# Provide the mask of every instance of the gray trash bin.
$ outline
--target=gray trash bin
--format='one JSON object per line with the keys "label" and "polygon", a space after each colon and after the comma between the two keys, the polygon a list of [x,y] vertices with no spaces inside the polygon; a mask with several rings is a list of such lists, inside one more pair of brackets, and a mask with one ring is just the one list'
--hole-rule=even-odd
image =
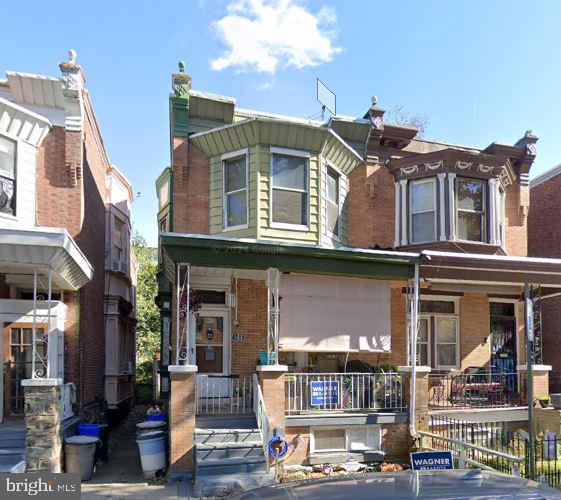
{"label": "gray trash bin", "polygon": [[137,436],[145,433],[158,430],[165,431],[166,423],[162,421],[145,421],[137,424],[136,425],[137,432]]}
{"label": "gray trash bin", "polygon": [[82,482],[90,479],[93,475],[94,460],[96,449],[99,439],[93,436],[78,435],[69,437],[64,440],[65,462],[65,468],[67,473],[75,473],[80,474]]}
{"label": "gray trash bin", "polygon": [[137,435],[136,441],[138,446],[143,472],[144,478],[154,478],[158,471],[165,469],[166,465],[165,441],[166,441],[164,432],[159,430],[150,431]]}

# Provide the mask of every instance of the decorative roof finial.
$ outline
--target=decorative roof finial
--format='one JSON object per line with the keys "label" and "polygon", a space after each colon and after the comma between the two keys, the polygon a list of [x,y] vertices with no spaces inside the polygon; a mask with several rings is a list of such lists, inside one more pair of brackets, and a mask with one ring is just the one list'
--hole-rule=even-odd
{"label": "decorative roof finial", "polygon": [[372,106],[376,106],[378,101],[377,97],[376,96],[372,96],[371,98],[371,102]]}
{"label": "decorative roof finial", "polygon": [[185,62],[183,61],[179,61],[178,64],[179,72],[181,73],[185,73]]}
{"label": "decorative roof finial", "polygon": [[69,64],[76,64],[76,60],[77,54],[75,50],[74,49],[70,49],[68,53],[69,60],[68,61]]}

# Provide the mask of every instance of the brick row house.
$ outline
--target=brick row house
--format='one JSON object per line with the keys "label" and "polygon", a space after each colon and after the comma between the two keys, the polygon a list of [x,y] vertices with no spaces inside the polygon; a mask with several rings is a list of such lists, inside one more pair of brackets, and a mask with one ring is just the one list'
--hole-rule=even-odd
{"label": "brick row house", "polygon": [[132,193],[129,181],[109,162],[82,69],[75,61],[75,53],[71,51],[69,61],[60,64],[61,78],[8,71],[6,80],[0,80],[0,314],[3,361],[0,438],[0,447],[5,448],[3,439],[21,435],[21,443],[2,450],[1,465],[5,471],[61,470],[61,439],[78,421],[99,422],[106,418],[107,410],[127,403],[133,395],[136,263],[130,244],[130,208]]}
{"label": "brick row house", "polygon": [[[560,260],[527,257],[527,220],[529,205],[529,172],[535,157],[537,137],[528,132],[512,145],[494,142],[482,149],[427,140],[415,128],[387,123],[375,99],[363,117],[334,116],[322,122],[238,108],[235,99],[194,90],[182,64],[172,79],[174,92],[170,97],[171,165],[157,178],[160,270],[158,302],[162,318],[161,388],[171,407],[171,471],[178,474],[196,472],[198,493],[207,493],[208,479],[220,471],[261,473],[266,481],[266,458],[254,448],[278,431],[292,444],[284,461],[313,463],[405,458],[418,431],[434,414],[472,420],[523,422],[527,418],[524,307],[556,294],[561,284]],[[542,364],[539,328],[535,328],[535,341],[532,345],[534,392],[547,394],[549,366]],[[238,456],[215,436],[239,433],[241,427],[259,438],[239,445]]]}

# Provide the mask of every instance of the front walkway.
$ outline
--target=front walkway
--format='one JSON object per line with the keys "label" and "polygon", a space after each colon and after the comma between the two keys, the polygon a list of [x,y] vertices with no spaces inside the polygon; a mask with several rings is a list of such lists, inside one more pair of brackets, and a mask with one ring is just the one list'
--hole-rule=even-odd
{"label": "front walkway", "polygon": [[118,428],[110,432],[109,459],[107,463],[99,465],[94,476],[90,481],[82,483],[82,499],[89,500],[104,498],[166,500],[187,499],[190,483],[167,484],[162,480],[158,482],[151,481],[147,482],[143,477],[135,436],[129,436],[119,432]]}

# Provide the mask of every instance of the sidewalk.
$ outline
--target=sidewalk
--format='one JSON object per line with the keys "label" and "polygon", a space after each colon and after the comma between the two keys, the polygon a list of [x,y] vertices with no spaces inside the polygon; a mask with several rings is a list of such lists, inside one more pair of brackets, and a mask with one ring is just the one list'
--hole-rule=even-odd
{"label": "sidewalk", "polygon": [[189,485],[185,483],[165,484],[163,480],[147,482],[143,477],[137,446],[134,436],[119,434],[119,428],[110,433],[109,453],[109,462],[99,465],[92,479],[82,484],[82,499],[89,500],[104,498],[127,499],[174,500],[188,498]]}

